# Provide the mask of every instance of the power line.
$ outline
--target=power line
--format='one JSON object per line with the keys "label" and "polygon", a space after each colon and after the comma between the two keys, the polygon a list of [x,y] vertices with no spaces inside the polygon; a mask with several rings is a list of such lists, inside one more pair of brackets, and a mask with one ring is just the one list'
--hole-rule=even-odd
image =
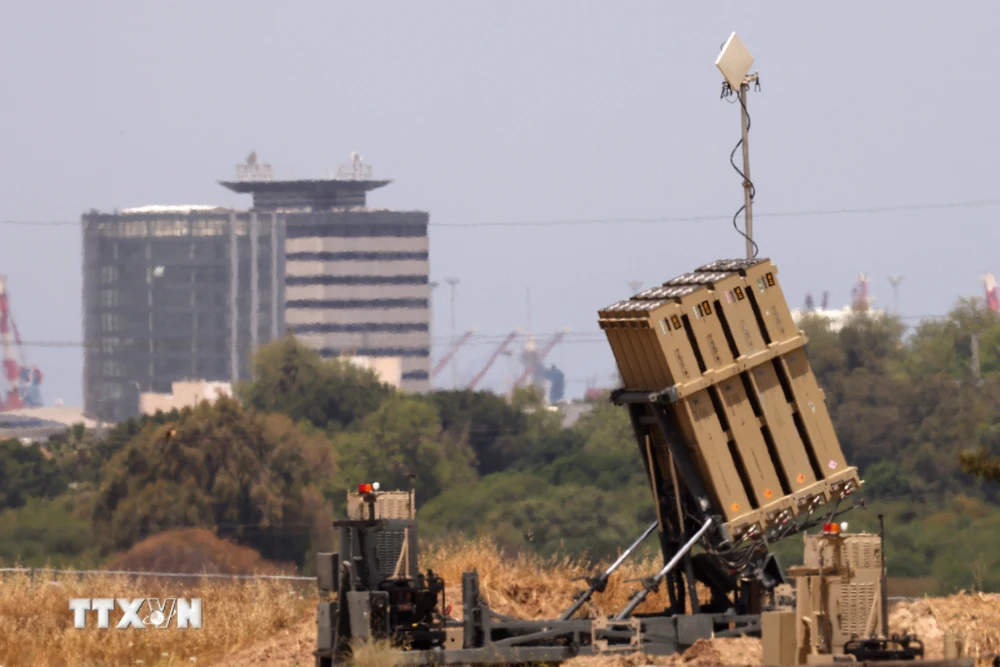
{"label": "power line", "polygon": [[[22,341],[18,344],[24,347],[67,348],[98,348],[103,345],[99,340],[89,344],[83,341]],[[573,337],[569,334],[564,334],[565,338],[560,344],[607,342],[606,338],[599,332],[582,332]],[[508,334],[492,334],[488,335],[474,335],[464,344],[462,348],[479,345],[496,345],[503,341]],[[430,342],[434,343],[447,344],[452,340],[448,337],[433,337]],[[551,333],[536,333],[535,335],[541,337],[554,337],[558,332]]]}
{"label": "power line", "polygon": [[0,220],[0,224],[14,226],[66,226],[73,225],[78,226],[82,224],[80,221],[52,221],[30,220]]}
{"label": "power line", "polygon": [[[83,341],[20,341],[20,345],[24,347],[49,348],[97,348],[103,346],[99,340],[89,344]],[[571,338],[569,334],[563,334],[567,337],[559,344],[606,342],[606,338],[598,332],[582,332]],[[507,334],[472,336],[462,347],[481,345],[497,345],[505,339]],[[434,343],[447,344],[452,340],[448,337],[435,337],[430,340]],[[551,333],[536,333],[535,336],[546,337],[555,336],[558,332]]]}
{"label": "power line", "polygon": [[[428,223],[432,226],[445,227],[505,227],[583,225],[614,224],[649,224],[718,221],[728,221],[733,217],[729,214],[704,214],[687,216],[629,217],[618,217],[583,219],[545,220],[513,222]],[[986,199],[951,202],[896,205],[832,209],[812,209],[778,212],[754,212],[754,217],[783,218],[794,217],[798,218],[837,215],[860,215],[923,210],[996,207],[1000,205],[1000,199]]]}
{"label": "power line", "polygon": [[[569,226],[616,224],[651,224],[720,221],[728,221],[733,217],[729,214],[701,214],[703,215],[640,217],[619,216],[599,218],[581,218],[522,221],[489,221],[452,223],[444,222],[430,222],[428,226],[456,228]],[[754,217],[781,218],[797,218],[839,215],[859,215],[928,210],[970,208],[987,208],[1000,206],[1000,199],[982,199],[961,201],[915,204],[885,205],[862,207],[831,209],[809,209],[773,212],[754,212]],[[82,221],[0,220],[0,224],[15,226],[82,226]]]}
{"label": "power line", "polygon": [[[583,331],[579,332],[534,332],[535,337],[550,338],[560,334],[564,338],[558,345],[591,344],[607,344],[607,337],[601,331]],[[89,344],[83,341],[55,340],[47,341],[20,341],[20,345],[26,347],[67,348],[101,347],[102,343],[98,341]],[[501,334],[473,334],[462,347],[490,345],[498,345],[507,337],[507,333]],[[947,319],[948,315],[909,315],[897,317],[902,320],[938,320]],[[432,343],[447,344],[453,340],[448,336],[437,336],[430,339]]]}

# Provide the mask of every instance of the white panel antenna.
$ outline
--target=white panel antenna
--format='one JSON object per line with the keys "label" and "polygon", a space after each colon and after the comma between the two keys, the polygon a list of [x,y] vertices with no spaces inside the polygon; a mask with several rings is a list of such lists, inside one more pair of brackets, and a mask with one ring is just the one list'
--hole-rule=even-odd
{"label": "white panel antenna", "polygon": [[715,63],[725,79],[733,90],[739,90],[744,83],[745,78],[754,62],[753,57],[734,31],[724,45]]}
{"label": "white panel antenna", "polygon": [[[734,96],[741,106],[741,140],[731,154],[730,161],[733,167],[740,175],[743,181],[744,195],[744,205],[737,212],[733,220],[734,226],[746,240],[747,260],[752,259],[756,256],[758,248],[752,237],[752,206],[755,189],[750,177],[748,139],[750,120],[747,108],[747,96],[750,84],[754,84],[756,90],[761,89],[757,72],[750,74],[750,69],[754,63],[754,58],[734,31],[723,45],[715,63],[724,78],[722,97],[731,101]],[[733,160],[736,152],[742,145],[743,169],[739,168]],[[736,221],[742,211],[745,218],[745,231],[739,230]]]}

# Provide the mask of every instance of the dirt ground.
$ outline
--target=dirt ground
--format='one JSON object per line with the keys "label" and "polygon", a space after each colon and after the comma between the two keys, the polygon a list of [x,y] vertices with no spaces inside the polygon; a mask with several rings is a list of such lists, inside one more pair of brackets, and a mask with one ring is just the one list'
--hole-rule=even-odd
{"label": "dirt ground", "polygon": [[700,640],[681,655],[665,656],[650,656],[639,653],[627,655],[612,655],[576,658],[565,663],[569,667],[642,667],[646,665],[660,665],[692,667],[740,667],[761,665],[762,653],[760,640],[743,637],[706,640]]}
{"label": "dirt ground", "polygon": [[926,598],[894,605],[890,613],[890,627],[893,632],[915,634],[925,643],[925,659],[943,659],[945,634],[953,635],[962,642],[965,655],[977,656],[1000,652],[1000,594],[963,593],[941,598]]}

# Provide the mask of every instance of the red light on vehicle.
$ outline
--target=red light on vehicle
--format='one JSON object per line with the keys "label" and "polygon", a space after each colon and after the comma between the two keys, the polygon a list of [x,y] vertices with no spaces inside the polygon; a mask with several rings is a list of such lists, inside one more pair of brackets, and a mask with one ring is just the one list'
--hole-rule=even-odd
{"label": "red light on vehicle", "polygon": [[359,484],[358,490],[359,494],[372,493],[373,489],[372,484],[368,483]]}
{"label": "red light on vehicle", "polygon": [[453,606],[450,604],[445,608],[444,613],[445,616],[449,616],[451,613]]}

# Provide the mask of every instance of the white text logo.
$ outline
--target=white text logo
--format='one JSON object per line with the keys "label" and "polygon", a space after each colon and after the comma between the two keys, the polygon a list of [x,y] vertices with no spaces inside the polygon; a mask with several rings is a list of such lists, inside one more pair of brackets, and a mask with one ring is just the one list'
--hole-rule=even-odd
{"label": "white text logo", "polygon": [[97,612],[97,627],[103,629],[110,628],[110,613],[117,606],[124,614],[116,626],[117,629],[135,628],[142,629],[149,627],[160,629],[168,628],[173,623],[175,627],[183,629],[191,628],[200,629],[202,625],[202,614],[201,599],[167,598],[138,598],[130,600],[123,598],[74,598],[69,600],[69,609],[74,612],[74,627],[81,630],[87,626],[88,612]]}

